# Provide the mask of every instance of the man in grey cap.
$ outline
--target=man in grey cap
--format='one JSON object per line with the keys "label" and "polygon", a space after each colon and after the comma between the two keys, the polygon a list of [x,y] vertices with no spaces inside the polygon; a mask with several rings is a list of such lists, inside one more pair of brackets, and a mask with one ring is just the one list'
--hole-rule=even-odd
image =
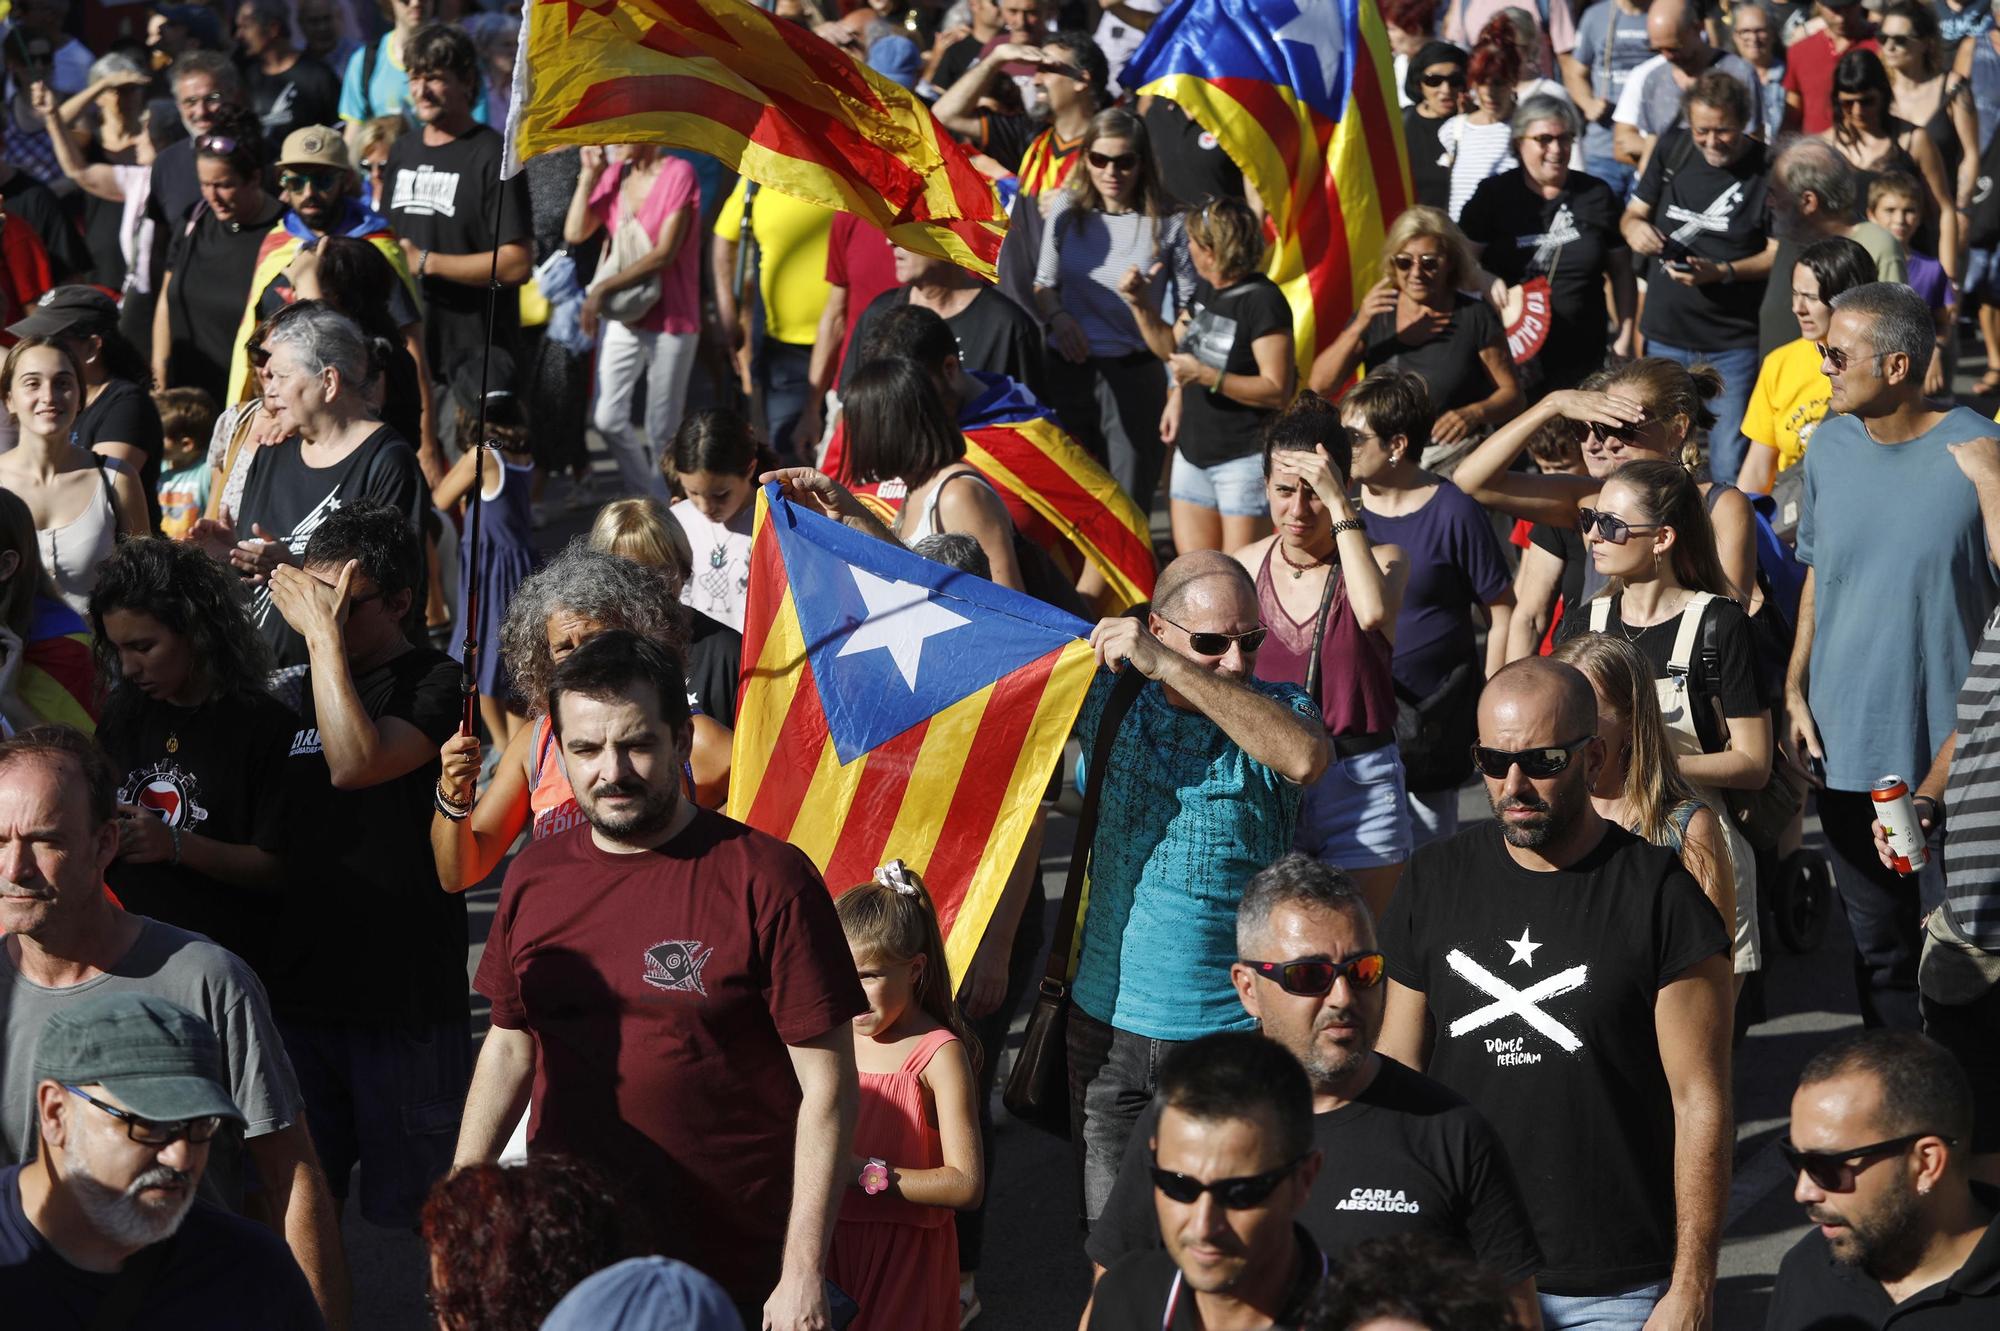
{"label": "man in grey cap", "polygon": [[208,1160],[206,1194],[226,1204],[237,1204],[240,1179],[215,1177],[248,1160],[262,1186],[254,1201],[288,1243],[336,1329],[345,1326],[347,1283],[335,1207],[304,1119],[303,1098],[261,984],[246,963],[204,937],[123,910],[103,888],[103,873],[120,845],[114,805],[119,775],[86,736],[66,727],[43,726],[0,742],[0,950],[0,1165],[32,1156],[40,1114],[33,1052],[48,1020],[108,994],[139,994],[177,1002],[198,1014],[215,1032],[241,1128]]}
{"label": "man in grey cap", "polygon": [[195,1196],[214,1138],[225,1122],[244,1123],[244,1116],[220,1081],[222,1054],[213,1028],[189,1010],[157,997],[125,991],[94,994],[56,1012],[45,1023],[33,1062],[36,1157],[0,1171],[0,1302],[16,1325],[43,1327],[185,1328],[319,1331],[325,1324],[303,1275],[277,1235]]}

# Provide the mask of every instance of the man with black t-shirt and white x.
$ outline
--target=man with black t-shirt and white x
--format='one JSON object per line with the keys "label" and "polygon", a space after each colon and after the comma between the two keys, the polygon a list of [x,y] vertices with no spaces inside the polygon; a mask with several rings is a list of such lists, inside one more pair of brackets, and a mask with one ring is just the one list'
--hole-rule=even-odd
{"label": "man with black t-shirt and white x", "polygon": [[[1333,1259],[1357,1242],[1400,1234],[1424,1233],[1456,1245],[1506,1281],[1520,1325],[1536,1326],[1538,1307],[1534,1277],[1542,1262],[1506,1153],[1484,1118],[1455,1093],[1373,1050],[1383,1017],[1383,959],[1365,901],[1343,871],[1294,851],[1252,877],[1236,914],[1240,959],[1230,969],[1240,1000],[1267,1036],[1301,1060],[1313,1088],[1315,1145],[1328,1163],[1296,1218]],[[1099,1269],[1160,1243],[1146,1148],[1156,1133],[1158,1101],[1139,1120],[1105,1209],[1091,1231],[1086,1249]]]}
{"label": "man with black t-shirt and white x", "polygon": [[[1417,851],[1382,923],[1390,982],[1379,1052],[1432,1074],[1491,1119],[1534,1209],[1535,1232],[1546,1262],[1538,1279],[1547,1331],[1587,1325],[1595,1331],[1681,1331],[1709,1325],[1732,1147],[1729,1067],[1731,1020],[1730,934],[1678,859],[1599,817],[1589,793],[1604,758],[1591,685],[1574,667],[1530,657],[1493,676],[1479,702],[1476,756],[1496,818]],[[1427,1020],[1435,1023],[1435,1041],[1426,1058]]]}

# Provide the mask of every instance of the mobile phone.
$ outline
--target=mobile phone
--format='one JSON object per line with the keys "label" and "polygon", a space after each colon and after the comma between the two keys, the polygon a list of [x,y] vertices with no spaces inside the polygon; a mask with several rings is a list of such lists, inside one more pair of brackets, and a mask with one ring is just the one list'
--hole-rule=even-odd
{"label": "mobile phone", "polygon": [[1664,260],[1663,266],[1670,271],[1680,273],[1687,273],[1692,271],[1691,264],[1684,258]]}

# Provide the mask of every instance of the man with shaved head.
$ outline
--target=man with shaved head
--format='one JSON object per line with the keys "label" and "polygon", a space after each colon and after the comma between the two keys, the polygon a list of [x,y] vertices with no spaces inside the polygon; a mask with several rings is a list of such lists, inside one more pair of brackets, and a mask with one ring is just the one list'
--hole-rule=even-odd
{"label": "man with shaved head", "polygon": [[1761,80],[1755,69],[1739,56],[1716,49],[1706,41],[1695,5],[1686,0],[1653,0],[1647,12],[1647,38],[1653,57],[1636,68],[1625,82],[1612,118],[1618,158],[1635,165],[1642,161],[1648,147],[1667,130],[1684,126],[1683,96],[1698,77],[1712,68],[1736,78],[1750,95],[1751,114],[1743,130],[1752,137],[1769,139],[1772,130],[1763,122]]}
{"label": "man with shaved head", "polygon": [[1068,1030],[1073,1140],[1080,1156],[1086,1221],[1095,1221],[1108,1197],[1134,1123],[1153,1095],[1155,1070],[1169,1047],[1215,1031],[1252,1027],[1230,979],[1237,905],[1249,878],[1290,849],[1302,793],[1325,770],[1330,754],[1317,707],[1299,687],[1254,679],[1255,656],[1264,638],[1255,588],[1241,564],[1217,551],[1185,554],[1162,570],[1148,618],[1106,618],[1090,635],[1102,671],[1083,704],[1075,732],[1088,756],[1117,673],[1134,669],[1147,680],[1124,719],[1103,770],[1079,775],[1101,787],[1100,819],[1091,853],[1091,899],[1085,918]]}
{"label": "man with shaved head", "polygon": [[1545,1264],[1538,1279],[1544,1328],[1633,1331],[1712,1326],[1712,1298],[1731,1159],[1730,1069],[1730,932],[1676,857],[1598,816],[1589,792],[1605,756],[1591,685],[1573,666],[1531,657],[1496,673],[1481,696],[1475,751],[1495,818],[1417,850],[1381,924],[1390,981],[1379,1051],[1446,1084],[1484,1113],[1504,1143],[1530,1207]]}

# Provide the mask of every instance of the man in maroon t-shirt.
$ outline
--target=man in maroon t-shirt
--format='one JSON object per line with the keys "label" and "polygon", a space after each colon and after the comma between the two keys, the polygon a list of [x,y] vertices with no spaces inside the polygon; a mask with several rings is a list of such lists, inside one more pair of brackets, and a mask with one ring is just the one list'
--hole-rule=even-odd
{"label": "man in maroon t-shirt", "polygon": [[1785,50],[1786,69],[1783,79],[1786,109],[1785,128],[1811,134],[1822,133],[1833,126],[1833,85],[1835,68],[1841,56],[1853,48],[1880,52],[1871,18],[1863,1],[1820,0],[1814,7],[1825,28],[1800,39]]}
{"label": "man in maroon t-shirt", "polygon": [[662,1252],[702,1269],[728,1289],[748,1325],[795,1331],[827,1325],[823,1262],[843,1190],[858,1092],[850,1021],[867,1007],[829,892],[806,856],[782,842],[683,800],[678,786],[692,738],[681,666],[664,648],[627,631],[610,631],[591,640],[558,665],[550,690],[549,713],[586,826],[532,844],[511,865],[474,983],[493,1008],[461,1128],[456,1165],[494,1161],[525,1102],[531,1106],[529,1150],[583,1156],[626,1185],[629,1201],[645,1211]]}

